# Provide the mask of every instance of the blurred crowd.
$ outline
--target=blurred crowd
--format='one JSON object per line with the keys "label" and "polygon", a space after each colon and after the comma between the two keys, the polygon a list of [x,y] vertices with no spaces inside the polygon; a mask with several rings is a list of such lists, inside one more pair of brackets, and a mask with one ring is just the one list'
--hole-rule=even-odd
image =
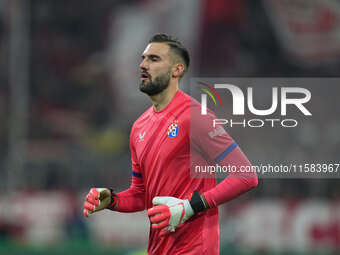
{"label": "blurred crowd", "polygon": [[[153,0],[103,1],[54,1],[32,0],[30,8],[30,37],[29,128],[26,163],[21,178],[22,189],[67,189],[86,190],[92,186],[109,186],[122,189],[127,187],[130,179],[130,159],[128,145],[129,132],[135,118],[149,105],[148,98],[138,92],[138,64],[141,52],[152,34],[162,32],[173,34],[183,40],[192,53],[192,67],[189,76],[210,77],[335,77],[339,75],[340,60],[310,65],[302,64],[284,50],[274,29],[263,1],[238,0],[162,1]],[[340,148],[339,133],[339,115],[338,109],[329,115],[331,127],[320,118],[316,117],[308,131],[294,132],[279,140],[280,145],[262,149],[270,157],[279,155],[292,156],[302,153],[303,159],[335,159]],[[0,139],[0,175],[5,179],[9,127],[8,123],[10,98],[8,72],[8,37],[9,31],[8,16],[2,11],[0,31]],[[297,198],[307,195],[333,197],[340,193],[337,180],[262,180],[263,187],[253,192],[254,196],[279,196],[285,193]],[[246,135],[245,151],[255,150],[261,152],[261,147],[256,149],[266,137],[252,129]],[[324,131],[331,135],[324,145],[318,145],[313,138]],[[324,146],[323,155],[314,155],[314,146]],[[336,102],[336,94],[328,95],[325,91],[324,96],[329,98],[329,104]],[[292,150],[292,143],[301,144],[299,151]],[[175,18],[178,13],[185,11],[187,15]],[[190,83],[188,78],[182,83]],[[340,92],[340,88],[333,91]]]}

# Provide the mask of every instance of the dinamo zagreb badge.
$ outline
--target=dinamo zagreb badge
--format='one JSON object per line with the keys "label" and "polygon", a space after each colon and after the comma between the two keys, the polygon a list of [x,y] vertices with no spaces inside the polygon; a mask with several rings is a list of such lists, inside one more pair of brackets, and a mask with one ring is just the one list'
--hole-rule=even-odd
{"label": "dinamo zagreb badge", "polygon": [[174,120],[170,126],[169,125],[168,132],[168,136],[171,138],[173,138],[177,136],[178,132],[178,122],[176,119],[175,122]]}

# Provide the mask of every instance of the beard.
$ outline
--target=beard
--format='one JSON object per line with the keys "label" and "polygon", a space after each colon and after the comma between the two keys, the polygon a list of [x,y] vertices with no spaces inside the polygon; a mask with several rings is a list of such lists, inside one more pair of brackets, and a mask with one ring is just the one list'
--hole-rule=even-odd
{"label": "beard", "polygon": [[140,83],[140,87],[139,88],[141,92],[145,93],[150,96],[152,96],[160,93],[166,89],[169,85],[170,79],[170,71],[167,72],[158,76],[154,78],[154,81],[151,76],[150,74],[149,76],[149,80],[148,82],[146,81],[145,80]]}

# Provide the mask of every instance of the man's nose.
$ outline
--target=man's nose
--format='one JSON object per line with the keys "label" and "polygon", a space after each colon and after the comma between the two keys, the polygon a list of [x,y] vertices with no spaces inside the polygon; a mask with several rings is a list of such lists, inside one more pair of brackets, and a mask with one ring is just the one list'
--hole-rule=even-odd
{"label": "man's nose", "polygon": [[143,69],[143,71],[148,69],[147,61],[144,59],[143,59],[140,64],[139,67],[142,71]]}

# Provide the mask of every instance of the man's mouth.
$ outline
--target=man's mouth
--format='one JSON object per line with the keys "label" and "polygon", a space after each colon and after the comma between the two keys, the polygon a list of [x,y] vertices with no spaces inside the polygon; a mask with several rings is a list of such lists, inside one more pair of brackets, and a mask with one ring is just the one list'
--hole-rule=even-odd
{"label": "man's mouth", "polygon": [[149,79],[149,75],[146,73],[141,73],[140,79],[141,78],[143,80]]}

